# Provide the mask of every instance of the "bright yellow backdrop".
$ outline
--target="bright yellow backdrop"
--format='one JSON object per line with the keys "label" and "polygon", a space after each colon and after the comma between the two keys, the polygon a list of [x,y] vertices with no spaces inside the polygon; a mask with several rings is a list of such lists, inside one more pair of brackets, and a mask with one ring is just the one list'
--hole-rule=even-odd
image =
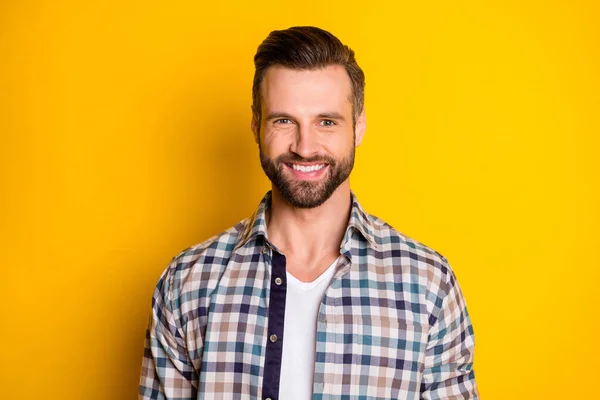
{"label": "bright yellow backdrop", "polygon": [[104,1],[95,3],[66,1],[5,1],[0,4],[0,224],[1,399],[135,399],[145,328],[153,286],[171,258],[183,249],[225,229],[252,212],[269,185],[260,168],[249,125],[254,50],[270,31],[296,25],[316,25],[329,30],[354,49],[366,75],[367,136],[358,151],[353,187],[366,209],[448,257],[466,296],[476,335],[475,371],[484,399],[600,399],[599,260],[600,42],[599,7],[596,1],[412,2],[343,1],[181,2]]}

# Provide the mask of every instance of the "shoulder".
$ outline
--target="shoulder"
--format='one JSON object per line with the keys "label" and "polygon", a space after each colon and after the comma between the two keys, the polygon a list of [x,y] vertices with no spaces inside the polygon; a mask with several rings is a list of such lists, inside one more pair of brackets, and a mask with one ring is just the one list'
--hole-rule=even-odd
{"label": "shoulder", "polygon": [[368,215],[377,243],[376,258],[383,260],[387,272],[384,276],[389,276],[397,283],[396,288],[405,294],[410,292],[410,296],[418,296],[420,303],[425,305],[428,312],[428,322],[431,326],[436,321],[446,299],[457,293],[461,296],[455,274],[447,258],[438,251],[427,245],[399,231],[386,222],[375,216]]}
{"label": "shoulder", "polygon": [[453,271],[447,258],[437,250],[399,231],[388,223],[374,215],[367,214],[367,218],[371,224],[376,241],[378,245],[376,251],[381,258],[389,260],[388,264],[394,268],[394,274],[409,275],[412,281],[442,296],[447,292],[455,279]]}
{"label": "shoulder", "polygon": [[200,290],[204,291],[216,285],[231,257],[233,251],[249,222],[248,217],[228,229],[201,242],[186,248],[174,257],[162,274],[156,288],[167,294],[172,300],[176,301],[190,293]]}
{"label": "shoulder", "polygon": [[247,225],[250,219],[246,218],[235,225],[218,234],[211,237],[202,242],[186,248],[173,258],[174,268],[178,271],[183,271],[190,268],[200,261],[206,262],[209,264],[222,261],[229,255],[236,245]]}

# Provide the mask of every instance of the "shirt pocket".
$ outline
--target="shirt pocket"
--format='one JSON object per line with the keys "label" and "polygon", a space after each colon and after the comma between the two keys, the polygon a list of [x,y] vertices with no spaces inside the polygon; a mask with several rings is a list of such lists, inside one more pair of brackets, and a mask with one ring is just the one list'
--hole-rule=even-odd
{"label": "shirt pocket", "polygon": [[428,326],[419,323],[386,316],[363,316],[354,319],[353,336],[351,350],[346,346],[346,351],[352,351],[352,358],[355,364],[353,370],[360,375],[363,386],[360,391],[376,398],[404,398],[409,399],[419,392],[421,377],[424,367],[424,361],[428,335]]}
{"label": "shirt pocket", "polygon": [[428,332],[428,326],[419,323],[386,316],[368,316],[366,317],[359,317],[354,319],[354,329],[357,334],[354,342],[363,346],[363,350],[368,353],[382,355],[404,355],[404,358],[413,361],[418,361],[420,353],[424,353],[427,342]]}

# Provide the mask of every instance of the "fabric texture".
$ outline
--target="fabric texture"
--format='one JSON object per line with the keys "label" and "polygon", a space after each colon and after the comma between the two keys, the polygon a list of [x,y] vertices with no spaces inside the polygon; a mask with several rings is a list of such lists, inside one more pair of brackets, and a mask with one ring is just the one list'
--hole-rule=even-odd
{"label": "fabric texture", "polygon": [[[313,400],[330,399],[355,399],[368,400],[391,399],[479,399],[473,367],[474,334],[464,298],[448,260],[438,252],[399,232],[383,221],[365,212],[352,191],[351,215],[340,248],[341,257],[321,303],[317,323]],[[160,277],[154,293],[148,326],[139,389],[140,399],[278,399],[281,365],[286,286],[285,257],[268,239],[264,215],[271,204],[271,192],[267,192],[253,215],[220,234],[185,250],[176,256]]]}

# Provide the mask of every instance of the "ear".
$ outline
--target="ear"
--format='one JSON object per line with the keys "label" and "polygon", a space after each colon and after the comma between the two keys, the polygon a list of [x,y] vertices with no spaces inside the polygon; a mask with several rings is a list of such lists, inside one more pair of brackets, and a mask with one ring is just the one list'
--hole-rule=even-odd
{"label": "ear", "polygon": [[366,117],[365,108],[363,105],[363,108],[360,114],[357,119],[355,129],[355,136],[356,146],[359,146],[362,142],[366,128]]}
{"label": "ear", "polygon": [[259,142],[259,135],[260,129],[259,122],[257,122],[255,116],[253,112],[252,114],[251,125],[251,129],[253,133],[255,142],[258,144]]}

